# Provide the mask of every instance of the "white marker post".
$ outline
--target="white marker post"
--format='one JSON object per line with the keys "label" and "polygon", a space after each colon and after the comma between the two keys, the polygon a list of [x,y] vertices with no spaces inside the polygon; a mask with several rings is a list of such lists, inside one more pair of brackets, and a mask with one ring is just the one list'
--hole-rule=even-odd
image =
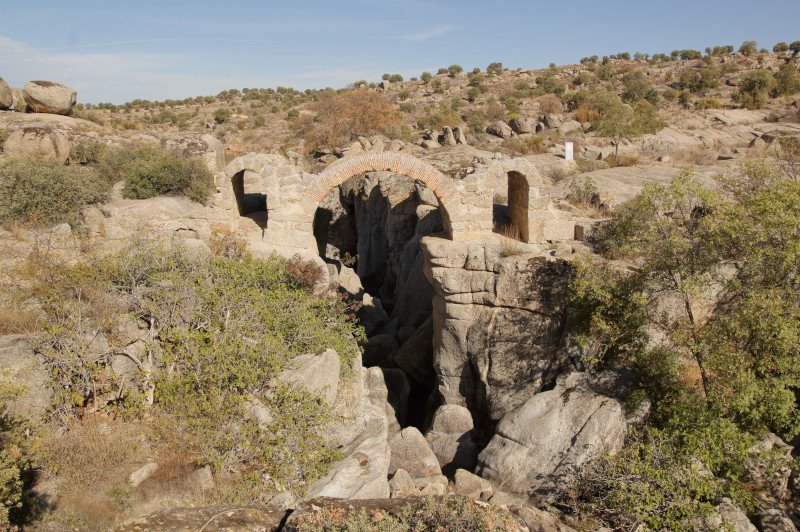
{"label": "white marker post", "polygon": [[565,160],[570,161],[574,159],[574,153],[573,142],[565,142]]}

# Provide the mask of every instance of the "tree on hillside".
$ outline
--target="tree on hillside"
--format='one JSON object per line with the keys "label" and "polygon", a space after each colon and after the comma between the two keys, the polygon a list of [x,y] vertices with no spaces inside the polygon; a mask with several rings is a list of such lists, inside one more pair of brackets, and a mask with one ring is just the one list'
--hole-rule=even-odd
{"label": "tree on hillside", "polygon": [[734,97],[742,106],[748,109],[760,109],[764,107],[770,94],[776,88],[776,82],[772,73],[765,69],[758,69],[750,72],[745,75],[739,85],[739,91]]}
{"label": "tree on hillside", "polygon": [[663,126],[663,122],[658,118],[654,106],[646,101],[639,101],[633,106],[626,104],[612,91],[599,91],[590,99],[590,107],[597,111],[598,116],[592,124],[592,129],[601,135],[615,138],[615,160],[618,155],[618,150],[621,139],[627,137],[637,137],[643,134],[655,132]]}
{"label": "tree on hillside", "polygon": [[776,44],[775,44],[773,48],[773,52],[780,53],[785,52],[789,50],[789,45],[785,42],[780,42]]}
{"label": "tree on hillside", "polygon": [[757,51],[757,42],[754,40],[743,41],[738,51],[746,56],[750,56],[754,55]]}
{"label": "tree on hillside", "polygon": [[796,41],[793,41],[789,46],[789,48],[795,55],[800,54],[800,40]]}

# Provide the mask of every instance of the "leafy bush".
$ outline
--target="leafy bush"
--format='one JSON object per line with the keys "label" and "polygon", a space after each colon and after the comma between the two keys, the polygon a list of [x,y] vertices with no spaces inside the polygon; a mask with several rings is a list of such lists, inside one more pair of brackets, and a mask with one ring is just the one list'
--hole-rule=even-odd
{"label": "leafy bush", "polygon": [[424,83],[426,84],[431,80],[432,76],[431,72],[425,71],[420,75],[420,80]]}
{"label": "leafy bush", "polygon": [[461,122],[461,116],[450,107],[446,106],[441,106],[437,108],[428,108],[425,113],[418,120],[419,125],[427,129],[438,130],[445,126],[458,126]]}
{"label": "leafy bush", "polygon": [[570,182],[568,196],[568,200],[574,204],[584,206],[595,205],[599,203],[598,198],[598,192],[597,185],[591,177],[583,176],[574,176]]}
{"label": "leafy bush", "polygon": [[[97,409],[129,418],[153,418],[154,442],[173,441],[200,464],[211,464],[219,471],[238,471],[260,477],[265,473],[298,491],[325,472],[338,453],[326,445],[322,435],[331,410],[321,398],[296,389],[272,383],[279,372],[297,355],[332,347],[340,354],[345,373],[358,353],[357,342],[361,335],[334,298],[324,300],[301,286],[308,280],[308,269],[295,262],[300,275],[292,274],[292,263],[276,257],[266,259],[193,258],[178,250],[166,252],[151,244],[139,244],[130,251],[88,264],[47,266],[39,275],[36,292],[48,316],[39,350],[51,372],[54,393],[53,414],[66,420]],[[114,348],[98,356],[92,349],[91,340],[100,330],[113,344],[120,322],[144,323],[150,332],[145,350],[128,356],[138,369],[126,378],[115,374],[110,363]],[[259,403],[272,414],[272,422],[259,422],[250,411]]]}
{"label": "leafy bush", "polygon": [[0,151],[2,151],[5,142],[10,134],[8,129],[4,128],[0,128]]}
{"label": "leafy bush", "polygon": [[459,74],[463,72],[463,68],[459,65],[457,64],[453,64],[448,67],[447,71],[449,76],[451,77],[455,77]]}
{"label": "leafy bush", "polygon": [[789,46],[788,43],[784,42],[779,42],[773,46],[773,52],[780,53],[781,53],[785,52],[789,50]]}
{"label": "leafy bush", "polygon": [[757,42],[753,40],[749,40],[743,42],[739,48],[738,52],[746,56],[751,56],[755,54],[757,50]]}
{"label": "leafy bush", "polygon": [[762,69],[757,69],[746,74],[740,83],[738,92],[735,96],[736,100],[744,107],[750,109],[759,109],[764,107],[771,92],[775,89],[776,83],[774,76],[768,70]]}
{"label": "leafy bush", "polygon": [[145,199],[161,195],[183,195],[196,202],[205,204],[211,195],[213,184],[213,176],[201,160],[175,154],[156,146],[146,144],[138,147],[130,146],[113,148],[104,153],[96,167],[100,177],[106,182],[111,183],[121,180],[125,182],[123,193],[124,197],[134,199]]}
{"label": "leafy bush", "polygon": [[496,75],[502,74],[503,70],[503,64],[500,62],[494,62],[487,65],[486,73],[491,76]]}
{"label": "leafy bush", "polygon": [[694,92],[708,89],[715,88],[719,85],[719,78],[722,74],[718,68],[709,66],[701,68],[688,68],[681,71],[678,84],[680,88]]}
{"label": "leafy bush", "polygon": [[228,121],[232,114],[229,108],[219,108],[213,112],[213,117],[214,121],[218,124],[222,124]]}
{"label": "leafy bush", "polygon": [[621,454],[605,459],[584,471],[579,484],[582,497],[588,511],[609,525],[623,529],[632,529],[642,522],[652,530],[694,530],[714,509],[722,497],[729,497],[746,510],[754,507],[754,498],[747,493],[745,485],[745,465],[753,438],[743,433],[730,421],[708,415],[704,409],[690,403],[673,414],[673,421],[664,429],[651,428],[635,436]]}
{"label": "leafy bush", "polygon": [[406,136],[402,116],[390,101],[376,92],[365,90],[351,90],[340,93],[324,93],[310,108],[317,113],[313,118],[298,120],[295,125],[297,132],[304,137],[306,149],[312,151],[321,146],[342,146],[360,136],[368,136],[376,134],[383,134],[392,138],[401,138]]}
{"label": "leafy bush", "polygon": [[27,158],[6,160],[0,163],[0,225],[7,226],[13,223],[37,225],[50,225],[67,222],[74,226],[80,222],[80,212],[88,205],[104,201],[110,188],[108,182],[98,178],[93,169],[75,166],[66,166],[56,161]]}
{"label": "leafy bush", "polygon": [[26,501],[24,495],[25,480],[31,473],[34,466],[35,450],[29,428],[7,410],[10,402],[18,400],[26,387],[18,380],[16,374],[5,368],[0,371],[0,527],[9,530],[17,530],[10,526],[11,522],[18,522],[22,520]]}
{"label": "leafy bush", "polygon": [[792,95],[800,91],[800,80],[797,75],[794,67],[790,62],[781,66],[778,72],[775,76],[775,86],[772,92],[772,96]]}

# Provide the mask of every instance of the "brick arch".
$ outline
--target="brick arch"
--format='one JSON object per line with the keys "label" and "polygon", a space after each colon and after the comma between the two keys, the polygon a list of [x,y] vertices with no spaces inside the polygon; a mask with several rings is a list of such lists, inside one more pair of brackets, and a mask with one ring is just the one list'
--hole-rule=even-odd
{"label": "brick arch", "polygon": [[410,155],[398,152],[383,152],[364,154],[340,159],[329,166],[314,179],[305,192],[307,198],[318,205],[329,193],[349,179],[366,173],[383,171],[401,174],[422,182],[432,191],[439,201],[444,226],[449,238],[453,237],[451,219],[456,214],[459,192],[448,177],[428,163]]}

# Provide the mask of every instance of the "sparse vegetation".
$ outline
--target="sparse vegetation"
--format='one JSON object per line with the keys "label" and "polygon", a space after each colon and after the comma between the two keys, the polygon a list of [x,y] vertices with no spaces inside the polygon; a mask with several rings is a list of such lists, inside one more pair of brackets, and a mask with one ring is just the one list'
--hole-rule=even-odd
{"label": "sparse vegetation", "polygon": [[393,138],[402,138],[405,134],[402,116],[394,106],[384,97],[374,92],[365,90],[355,90],[338,93],[324,94],[311,108],[316,112],[315,116],[297,122],[296,129],[305,140],[307,150],[311,151],[321,146],[340,146],[361,136],[368,136],[381,133]]}
{"label": "sparse vegetation", "polygon": [[68,223],[74,226],[80,225],[80,212],[88,205],[104,201],[110,189],[109,181],[99,178],[93,170],[86,167],[68,166],[56,161],[24,158],[6,160],[0,163],[0,225],[8,227],[12,223],[34,226],[47,226],[62,223]]}
{"label": "sparse vegetation", "polygon": [[119,147],[104,151],[96,167],[102,181],[109,183],[121,180],[125,182],[123,194],[126,198],[144,199],[162,195],[183,195],[194,201],[205,204],[208,200],[212,191],[213,176],[203,162],[198,159],[185,157],[175,154],[156,146],[145,144],[137,147],[133,146]]}

